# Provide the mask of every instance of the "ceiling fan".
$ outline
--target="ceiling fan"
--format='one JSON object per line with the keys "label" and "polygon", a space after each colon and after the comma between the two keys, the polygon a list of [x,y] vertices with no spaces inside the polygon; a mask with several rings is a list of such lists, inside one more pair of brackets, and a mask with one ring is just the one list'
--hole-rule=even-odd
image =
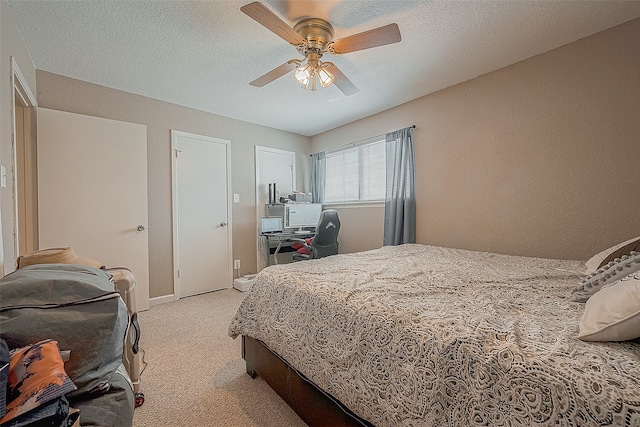
{"label": "ceiling fan", "polygon": [[251,86],[261,87],[273,81],[294,70],[296,78],[303,88],[310,90],[316,90],[316,80],[323,88],[333,83],[348,97],[360,91],[353,82],[347,78],[335,64],[321,61],[322,56],[326,54],[343,54],[394,43],[401,41],[398,25],[394,23],[342,38],[334,41],[334,29],[330,23],[320,18],[306,18],[299,21],[292,28],[274,13],[261,3],[256,1],[241,7],[241,11],[289,43],[295,46],[298,52],[305,57],[301,60],[293,59],[288,61],[249,83]]}

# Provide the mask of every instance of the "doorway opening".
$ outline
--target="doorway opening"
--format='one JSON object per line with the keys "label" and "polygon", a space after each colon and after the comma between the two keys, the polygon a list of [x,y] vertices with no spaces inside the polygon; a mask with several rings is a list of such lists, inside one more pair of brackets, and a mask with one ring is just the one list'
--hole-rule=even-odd
{"label": "doorway opening", "polygon": [[[12,89],[11,118],[12,129],[11,150],[11,171],[12,195],[14,211],[13,226],[13,238],[14,260],[20,255],[34,251],[38,249],[38,236],[37,173],[36,136],[37,117],[36,112],[37,102],[14,58],[11,58],[11,85]],[[2,171],[3,186],[6,186],[5,177],[6,171]]]}
{"label": "doorway opening", "polygon": [[[278,192],[285,197],[297,189],[296,184],[296,153],[294,152],[260,146],[255,146],[255,169],[256,183],[255,187],[256,195],[256,236],[258,236],[256,243],[257,272],[259,272],[269,264],[269,255],[265,256],[270,250],[266,250],[261,246],[266,243],[260,238],[260,231],[261,218],[267,216],[266,205],[269,200],[269,184],[275,184]],[[276,203],[280,202],[276,199]]]}

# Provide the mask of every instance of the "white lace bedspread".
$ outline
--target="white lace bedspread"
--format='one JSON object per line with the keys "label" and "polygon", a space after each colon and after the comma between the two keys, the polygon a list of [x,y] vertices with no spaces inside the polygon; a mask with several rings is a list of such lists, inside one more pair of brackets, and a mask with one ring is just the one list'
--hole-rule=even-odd
{"label": "white lace bedspread", "polygon": [[246,335],[262,341],[305,376],[346,405],[353,412],[377,426],[605,426],[640,426],[640,343],[598,343],[578,341],[578,325],[585,305],[568,301],[570,290],[580,282],[582,262],[520,257],[418,245],[405,245],[290,264],[269,267],[260,273],[229,327],[229,336]]}

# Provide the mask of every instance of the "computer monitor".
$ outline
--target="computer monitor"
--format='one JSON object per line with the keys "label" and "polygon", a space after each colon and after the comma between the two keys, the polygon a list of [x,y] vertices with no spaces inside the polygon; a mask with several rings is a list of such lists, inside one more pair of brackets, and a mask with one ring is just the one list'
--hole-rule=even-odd
{"label": "computer monitor", "polygon": [[266,218],[261,218],[261,233],[265,234],[272,233],[282,232],[283,228],[282,227],[282,217],[268,217]]}
{"label": "computer monitor", "polygon": [[285,228],[298,228],[295,233],[306,233],[309,231],[304,228],[316,227],[322,211],[322,203],[289,203],[285,205],[284,219],[285,217]]}

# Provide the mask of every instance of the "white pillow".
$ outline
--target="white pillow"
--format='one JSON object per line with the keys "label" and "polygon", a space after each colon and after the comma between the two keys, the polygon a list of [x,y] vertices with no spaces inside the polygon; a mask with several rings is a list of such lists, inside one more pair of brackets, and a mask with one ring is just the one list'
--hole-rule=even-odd
{"label": "white pillow", "polygon": [[630,274],[640,270],[640,253],[634,251],[629,254],[610,262],[583,280],[582,284],[571,291],[570,300],[576,302],[585,302],[594,294],[604,287]]}
{"label": "white pillow", "polygon": [[585,311],[580,323],[580,331],[578,338],[585,341],[623,341],[635,339],[640,337],[640,271],[629,275],[603,288],[589,299],[585,305]]}
{"label": "white pillow", "polygon": [[632,251],[640,251],[640,236],[639,236],[611,247],[595,255],[585,262],[586,269],[585,274],[589,275],[595,273],[597,270],[616,258],[621,258],[623,255],[628,254]]}

